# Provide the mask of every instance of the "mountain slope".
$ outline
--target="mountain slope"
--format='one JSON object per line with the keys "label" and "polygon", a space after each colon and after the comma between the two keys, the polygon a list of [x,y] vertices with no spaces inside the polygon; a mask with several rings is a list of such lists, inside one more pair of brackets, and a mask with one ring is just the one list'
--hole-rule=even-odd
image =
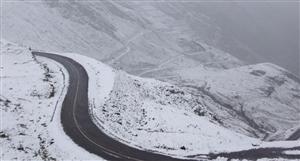
{"label": "mountain slope", "polygon": [[3,1],[2,24],[3,36],[12,41],[25,44],[34,48],[47,49],[55,51],[78,52],[111,63],[116,67],[121,67],[128,72],[134,73],[133,68],[138,67],[152,68],[158,65],[162,61],[180,55],[186,51],[184,46],[192,46],[198,43],[205,43],[228,52],[248,63],[264,62],[267,60],[282,66],[296,74],[299,74],[299,50],[298,45],[299,40],[297,36],[299,32],[299,7],[296,2],[282,2],[278,3],[262,2],[249,2],[245,1],[220,3],[197,1],[190,2],[170,1],[160,2],[138,1],[74,1],[50,1],[38,0],[36,1]]}
{"label": "mountain slope", "polygon": [[[299,112],[300,96],[300,83],[299,79],[284,69],[273,64],[267,63],[259,64],[239,67],[221,71],[204,72],[196,68],[194,68],[187,70],[178,70],[177,73],[181,76],[183,80],[191,80],[189,81],[181,82],[182,86],[185,86],[196,94],[205,94],[221,106],[210,106],[214,112],[219,114],[223,119],[221,120],[228,120],[229,127],[241,121],[248,125],[236,125],[243,128],[248,135],[259,137],[264,139],[279,140],[285,139],[290,135],[284,136],[282,133],[291,128],[297,128],[300,120]],[[179,84],[180,79],[177,79]],[[231,117],[227,118],[229,114]]]}
{"label": "mountain slope", "polygon": [[[168,68],[174,68],[179,64],[182,66],[198,65],[207,63],[206,59],[210,59],[210,63],[220,68],[236,66],[243,63],[225,52],[215,52],[208,46],[204,48],[205,42],[201,37],[200,31],[197,35],[188,25],[185,25],[185,18],[179,19],[162,11],[159,7],[154,4],[146,2],[137,2],[119,3],[111,1],[91,2],[80,2],[38,1],[34,3],[17,1],[4,3],[2,19],[3,36],[8,39],[34,48],[47,50],[84,53],[84,54],[105,62],[117,68],[121,68],[130,73],[139,74],[169,65]],[[209,20],[203,15],[198,15],[204,22],[200,21],[194,22],[200,26],[205,26]],[[205,33],[208,29],[213,28],[211,25],[205,28],[197,28]],[[217,64],[219,59],[225,60],[224,67]]]}
{"label": "mountain slope", "polygon": [[232,150],[236,150],[246,148],[258,143],[260,141],[234,133],[222,127],[218,126],[218,120],[211,112],[207,111],[205,106],[200,103],[202,98],[197,98],[175,86],[157,81],[153,80],[142,79],[137,77],[133,77],[123,73],[118,73],[116,77],[113,89],[108,100],[101,107],[97,106],[92,110],[97,121],[101,127],[102,123],[108,129],[110,134],[123,141],[141,148],[171,154],[176,156]]}

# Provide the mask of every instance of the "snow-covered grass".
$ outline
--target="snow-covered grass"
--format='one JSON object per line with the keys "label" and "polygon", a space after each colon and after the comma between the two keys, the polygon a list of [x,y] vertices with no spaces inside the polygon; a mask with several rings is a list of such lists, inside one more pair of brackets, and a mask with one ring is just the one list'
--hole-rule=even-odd
{"label": "snow-covered grass", "polygon": [[259,144],[259,141],[230,131],[217,124],[218,119],[213,116],[210,112],[206,110],[204,105],[200,103],[201,99],[196,98],[177,87],[170,84],[154,80],[135,77],[122,72],[118,72],[116,77],[114,86],[109,98],[104,105],[94,107],[94,113],[97,121],[100,126],[104,124],[110,134],[122,141],[136,147],[144,149],[181,157],[188,155],[199,154],[207,154],[211,152],[230,151],[234,151],[248,148],[252,148],[252,144]]}
{"label": "snow-covered grass", "polygon": [[0,98],[1,122],[0,136],[1,160],[80,160],[84,159],[97,160],[102,159],[87,152],[75,144],[64,132],[60,123],[60,114],[62,101],[67,90],[68,82],[68,75],[66,70],[58,63],[49,59],[41,57],[33,57],[28,48],[22,47],[1,39],[1,56],[2,60],[1,69],[2,73],[1,78],[2,89]]}

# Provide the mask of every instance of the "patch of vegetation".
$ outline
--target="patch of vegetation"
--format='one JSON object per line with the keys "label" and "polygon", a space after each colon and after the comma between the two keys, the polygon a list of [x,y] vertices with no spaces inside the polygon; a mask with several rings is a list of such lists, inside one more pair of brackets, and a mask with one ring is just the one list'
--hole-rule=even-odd
{"label": "patch of vegetation", "polygon": [[249,73],[256,76],[262,76],[266,74],[266,72],[261,70],[254,70]]}
{"label": "patch of vegetation", "polygon": [[9,135],[3,131],[0,131],[0,138],[9,138]]}
{"label": "patch of vegetation", "polygon": [[272,86],[268,86],[270,87],[260,88],[260,89],[264,94],[266,97],[270,97],[271,95],[275,90],[276,89]]}
{"label": "patch of vegetation", "polygon": [[55,93],[55,88],[53,84],[51,82],[50,87],[50,92],[48,98],[54,97]]}
{"label": "patch of vegetation", "polygon": [[267,77],[267,79],[270,83],[275,84],[279,86],[280,86],[286,82],[286,79],[284,77],[276,76],[274,77]]}
{"label": "patch of vegetation", "polygon": [[179,94],[184,95],[184,92],[179,90],[173,89],[167,89],[166,91],[172,94]]}
{"label": "patch of vegetation", "polygon": [[186,150],[186,147],[185,146],[181,146],[180,149],[182,150]]}
{"label": "patch of vegetation", "polygon": [[5,99],[0,98],[0,102],[4,102],[3,103],[5,107],[9,107],[9,104],[12,102],[10,100],[6,99]]}
{"label": "patch of vegetation", "polygon": [[41,137],[41,135],[38,135],[39,143],[40,148],[39,149],[36,153],[36,154],[34,155],[39,156],[43,159],[41,160],[48,161],[56,161],[56,158],[50,156],[49,151],[48,153],[47,147],[52,144],[53,140],[51,140],[51,142],[49,143],[46,142],[44,138]]}

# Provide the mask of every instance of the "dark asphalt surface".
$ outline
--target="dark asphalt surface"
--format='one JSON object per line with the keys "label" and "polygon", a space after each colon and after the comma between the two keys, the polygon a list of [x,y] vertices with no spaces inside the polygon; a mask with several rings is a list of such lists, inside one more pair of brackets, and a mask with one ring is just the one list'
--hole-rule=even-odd
{"label": "dark asphalt surface", "polygon": [[[40,52],[32,52],[34,55],[46,57],[54,60],[60,63],[65,67],[69,74],[69,87],[62,105],[61,120],[64,130],[69,137],[77,144],[88,151],[108,160],[119,161],[188,161],[185,159],[178,159],[148,151],[144,151],[130,147],[117,141],[103,133],[93,122],[89,114],[88,97],[88,75],[84,68],[77,62],[69,58],[55,54]],[[249,150],[237,152],[216,154],[200,155],[204,158],[198,160],[205,160],[205,158],[215,159],[219,156],[230,158],[252,158],[248,156],[256,158],[274,158],[278,157],[289,158],[300,158],[300,155],[286,155],[282,154],[282,151],[290,149],[268,148],[260,148],[262,149]],[[300,147],[296,147],[296,149],[300,149]]]}

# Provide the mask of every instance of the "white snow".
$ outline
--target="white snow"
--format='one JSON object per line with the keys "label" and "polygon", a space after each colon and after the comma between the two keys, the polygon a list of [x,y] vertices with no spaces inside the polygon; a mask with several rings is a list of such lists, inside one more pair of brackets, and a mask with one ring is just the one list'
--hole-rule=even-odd
{"label": "white snow", "polygon": [[278,147],[287,148],[294,147],[298,147],[300,146],[300,142],[298,141],[276,141],[272,142],[263,142],[260,147],[266,148],[267,147]]}
{"label": "white snow", "polygon": [[300,155],[300,150],[288,150],[284,152],[285,154],[294,155]]}

